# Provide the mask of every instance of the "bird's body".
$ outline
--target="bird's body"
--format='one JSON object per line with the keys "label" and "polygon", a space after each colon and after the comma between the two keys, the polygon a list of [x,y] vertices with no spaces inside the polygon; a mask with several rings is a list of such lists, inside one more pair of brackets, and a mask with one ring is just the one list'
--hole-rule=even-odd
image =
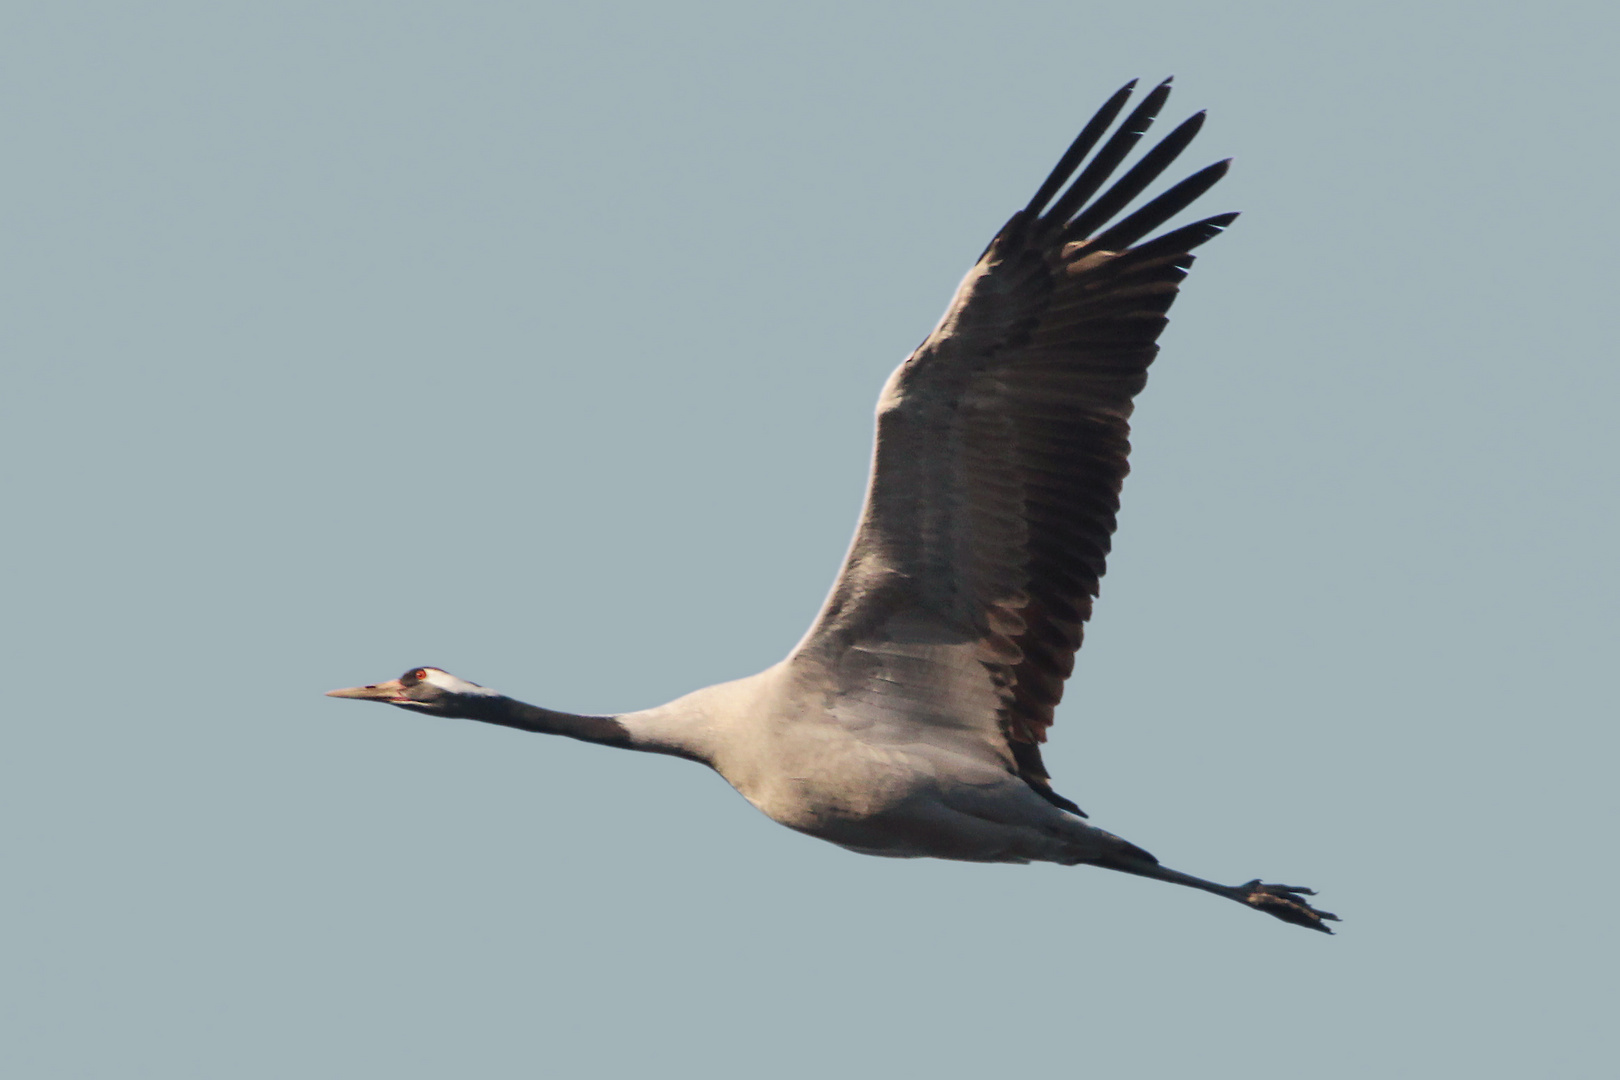
{"label": "bird's body", "polygon": [[1008,221],[964,280],[938,326],[889,379],[880,396],[873,470],[861,522],[835,586],[815,623],[786,660],[755,676],[706,688],[657,708],[611,717],[576,716],[527,705],[430,667],[396,680],[332,693],[685,758],[710,765],[758,809],[787,827],[866,854],[991,862],[1091,864],[1200,888],[1322,931],[1331,915],[1310,908],[1301,889],[1258,882],[1226,887],[1164,868],[1149,853],[1084,821],[1078,806],[1053,791],[1039,753],[1098,592],[1127,465],[1129,416],[1194,248],[1217,235],[1236,215],[1221,215],[1139,242],[1217,182],[1227,164],[1205,168],[1119,220],[1114,218],[1185,149],[1203,116],[1185,122],[1104,191],[1105,184],[1168,97],[1168,82],[1155,88],[1084,165],[1131,95],[1127,85],[1089,123],[1026,208]]}
{"label": "bird's body", "polygon": [[992,862],[1083,862],[1122,843],[1045,800],[972,737],[958,741],[917,737],[917,726],[906,717],[853,724],[804,686],[792,662],[783,662],[755,676],[699,690],[665,706],[616,718],[628,731],[631,745],[690,757],[709,764],[755,807],[782,825],[866,854]]}

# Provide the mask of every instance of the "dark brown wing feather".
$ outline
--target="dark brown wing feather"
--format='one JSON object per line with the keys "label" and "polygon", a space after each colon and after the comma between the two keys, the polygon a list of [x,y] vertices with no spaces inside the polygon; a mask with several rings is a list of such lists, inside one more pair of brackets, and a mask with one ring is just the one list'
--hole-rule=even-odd
{"label": "dark brown wing feather", "polygon": [[1000,231],[963,283],[940,325],[892,377],[880,402],[874,469],[863,518],[839,581],[793,660],[830,674],[840,699],[834,714],[867,727],[927,723],[940,739],[949,731],[994,752],[1051,802],[1078,812],[1074,804],[1052,793],[1039,751],[1068,677],[1105,568],[1127,465],[1129,418],[1178,287],[1194,260],[1189,251],[1218,234],[1236,215],[1215,216],[1131,247],[1195,200],[1226,172],[1225,161],[1200,171],[1110,226],[1112,220],[1174,160],[1201,127],[1202,113],[1180,126],[1098,196],[1169,96],[1168,81],[1151,91],[1084,167],[1080,168],[1127,102],[1132,85],[1117,93],[1082,132],[1029,204]]}

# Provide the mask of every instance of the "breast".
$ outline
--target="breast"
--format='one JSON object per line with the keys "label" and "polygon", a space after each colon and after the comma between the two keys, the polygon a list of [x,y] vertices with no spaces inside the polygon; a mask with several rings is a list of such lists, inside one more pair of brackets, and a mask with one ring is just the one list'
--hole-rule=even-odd
{"label": "breast", "polygon": [[797,830],[829,838],[860,823],[891,814],[906,803],[926,796],[936,785],[926,765],[907,753],[859,745],[835,730],[790,731],[774,742],[765,760],[726,777],[740,793],[770,818]]}
{"label": "breast", "polygon": [[1019,780],[1001,768],[924,744],[893,746],[868,744],[838,725],[810,723],[784,724],[758,744],[759,753],[743,761],[740,754],[719,770],[751,804],[782,825],[861,853],[897,857],[933,857],[977,861],[1029,861],[1032,844],[1043,851],[1050,843],[1028,824],[1026,802],[1035,803],[1040,818],[1048,808]]}
{"label": "breast", "polygon": [[971,738],[944,730],[934,739],[905,724],[850,723],[776,670],[705,692],[725,696],[699,701],[709,734],[705,759],[748,801],[779,824],[859,852],[890,856],[1019,862],[1052,857],[1052,817],[1064,817]]}

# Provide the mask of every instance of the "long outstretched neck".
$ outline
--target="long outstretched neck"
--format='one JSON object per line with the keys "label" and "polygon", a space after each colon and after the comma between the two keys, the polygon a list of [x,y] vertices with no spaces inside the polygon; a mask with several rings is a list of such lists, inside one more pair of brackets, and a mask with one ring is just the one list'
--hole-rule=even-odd
{"label": "long outstretched neck", "polygon": [[465,718],[531,732],[562,735],[584,741],[625,748],[635,748],[628,729],[614,717],[571,714],[542,708],[504,696],[491,695],[486,697],[468,699],[458,703],[457,713]]}
{"label": "long outstretched neck", "polygon": [[668,754],[700,760],[685,749],[649,735],[615,716],[583,715],[556,711],[533,705],[504,696],[493,696],[468,700],[458,712],[465,718],[530,732],[560,735],[588,742],[621,748]]}

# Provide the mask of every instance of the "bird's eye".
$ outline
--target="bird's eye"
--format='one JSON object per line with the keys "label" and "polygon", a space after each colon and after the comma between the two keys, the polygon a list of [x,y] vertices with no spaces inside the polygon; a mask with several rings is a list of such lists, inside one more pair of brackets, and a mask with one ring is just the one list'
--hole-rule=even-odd
{"label": "bird's eye", "polygon": [[427,675],[427,669],[417,669],[411,673],[411,678],[416,681],[420,681],[425,679]]}

